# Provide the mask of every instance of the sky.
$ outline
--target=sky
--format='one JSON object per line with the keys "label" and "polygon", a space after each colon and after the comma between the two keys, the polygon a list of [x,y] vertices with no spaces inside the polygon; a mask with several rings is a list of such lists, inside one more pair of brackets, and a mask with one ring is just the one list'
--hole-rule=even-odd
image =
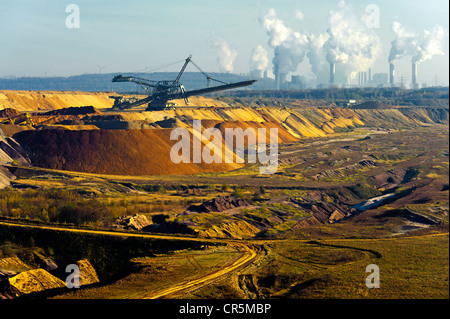
{"label": "sky", "polygon": [[[325,0],[229,0],[225,1],[211,0],[127,0],[0,0],[0,77],[17,76],[66,76],[90,73],[110,73],[152,71],[157,67],[175,62],[180,62],[157,71],[179,71],[185,58],[191,54],[194,62],[207,72],[231,72],[239,74],[248,73],[253,66],[250,61],[257,46],[267,54],[269,75],[273,67],[275,26],[280,26],[282,31],[288,31],[289,35],[281,45],[301,55],[305,53],[301,36],[315,37],[332,29],[339,30],[340,25],[333,25],[332,17],[342,9],[350,11],[353,21],[348,24],[360,27],[369,6],[378,8],[377,23],[356,36],[363,41],[379,41],[377,52],[370,50],[371,58],[360,63],[358,67],[349,64],[348,72],[370,67],[373,73],[387,73],[389,69],[388,58],[392,42],[396,38],[392,28],[394,22],[399,23],[406,32],[422,35],[425,29],[429,31],[439,25],[445,32],[439,53],[418,64],[418,81],[422,83],[448,85],[449,79],[449,3],[445,0]],[[312,65],[306,55],[290,66],[289,74],[313,77]],[[411,81],[411,57],[406,55],[395,61],[397,78],[403,77],[406,82]],[[79,27],[69,28],[66,20],[73,17],[73,11],[65,12],[69,4],[75,4],[79,9]],[[350,41],[347,45],[366,53],[371,43],[366,46]],[[348,64],[355,63],[357,56],[350,52]],[[191,65],[185,71],[197,71]],[[267,24],[268,20],[277,22],[271,25]],[[336,38],[332,45],[343,39]]]}

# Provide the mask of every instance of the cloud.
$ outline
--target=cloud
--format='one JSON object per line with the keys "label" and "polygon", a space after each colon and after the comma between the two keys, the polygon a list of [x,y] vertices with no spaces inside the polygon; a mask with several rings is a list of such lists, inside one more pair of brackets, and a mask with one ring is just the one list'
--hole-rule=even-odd
{"label": "cloud", "polygon": [[304,19],[304,15],[300,10],[296,10],[295,13],[295,18],[298,20],[302,20]]}

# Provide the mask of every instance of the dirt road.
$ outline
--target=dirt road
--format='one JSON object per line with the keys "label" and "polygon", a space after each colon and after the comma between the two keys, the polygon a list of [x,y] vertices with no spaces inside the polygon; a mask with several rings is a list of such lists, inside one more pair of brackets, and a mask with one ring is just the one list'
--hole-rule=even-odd
{"label": "dirt road", "polygon": [[3,222],[0,221],[0,225],[13,225],[19,227],[35,228],[52,230],[105,235],[127,237],[138,237],[158,239],[177,240],[199,241],[213,243],[225,243],[230,247],[240,252],[240,256],[236,259],[226,264],[214,271],[201,275],[196,278],[181,282],[173,286],[166,289],[145,295],[142,299],[156,299],[182,292],[184,293],[202,286],[243,267],[253,261],[258,255],[257,248],[253,245],[226,239],[211,239],[187,237],[183,237],[164,235],[142,234],[114,231],[90,230],[84,229],[59,227],[55,226],[33,225],[15,223]]}
{"label": "dirt road", "polygon": [[175,294],[181,292],[186,292],[196,288],[200,287],[213,281],[225,275],[237,270],[242,267],[253,261],[258,255],[256,249],[252,246],[246,244],[238,243],[234,243],[229,245],[242,253],[241,254],[240,257],[233,261],[225,265],[219,269],[209,273],[202,275],[197,278],[188,280],[177,284],[169,288],[146,295],[143,299],[156,299]]}

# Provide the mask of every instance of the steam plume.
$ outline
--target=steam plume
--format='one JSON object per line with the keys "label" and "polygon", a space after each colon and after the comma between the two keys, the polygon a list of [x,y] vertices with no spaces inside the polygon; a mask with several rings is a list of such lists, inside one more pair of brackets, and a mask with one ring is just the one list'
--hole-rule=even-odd
{"label": "steam plume", "polygon": [[267,56],[267,51],[260,45],[259,45],[253,49],[251,59],[250,61],[251,69],[255,70],[259,70],[263,71],[267,69],[269,61],[268,57]]}
{"label": "steam plume", "polygon": [[325,52],[323,49],[324,44],[325,44],[329,37],[329,33],[322,33],[318,35],[311,35],[308,49],[307,56],[311,65],[311,69],[316,78],[318,82],[323,83],[327,81],[329,66],[326,62]]}
{"label": "steam plume", "polygon": [[273,64],[278,66],[278,71],[285,74],[296,71],[298,66],[303,60],[306,53],[309,40],[307,35],[302,33],[293,31],[291,28],[285,26],[283,21],[278,18],[274,9],[270,9],[266,16],[263,19],[263,24],[269,37],[268,44],[274,48],[275,56],[273,60]]}
{"label": "steam plume", "polygon": [[233,65],[234,61],[238,54],[236,50],[232,49],[227,41],[220,36],[216,36],[211,40],[212,46],[217,50],[218,59],[217,59],[221,72],[226,72],[231,73],[233,70]]}
{"label": "steam plume", "polygon": [[395,35],[395,39],[391,43],[391,47],[389,56],[388,61],[391,63],[407,55],[412,55],[414,51],[416,44],[417,40],[417,36],[413,33],[409,32],[398,22],[394,22],[392,25],[392,30]]}
{"label": "steam plume", "polygon": [[286,74],[290,72],[295,72],[306,55],[311,65],[311,70],[322,83],[328,76],[329,64],[344,64],[339,68],[341,72],[349,73],[367,70],[373,63],[379,54],[381,46],[378,36],[363,23],[362,19],[357,18],[350,7],[342,0],[336,10],[330,11],[329,26],[326,32],[316,35],[297,32],[286,26],[282,20],[278,18],[274,9],[270,9],[262,21],[269,38],[268,43],[274,50],[273,65],[278,67],[277,71],[281,74]]}
{"label": "steam plume", "polygon": [[395,35],[395,39],[391,43],[390,54],[388,60],[392,62],[401,58],[407,55],[412,56],[412,63],[419,63],[430,59],[434,56],[444,54],[442,50],[442,44],[446,33],[443,27],[436,25],[431,31],[427,30],[423,30],[423,36],[420,36],[412,32],[408,31],[398,22],[393,22],[392,29]]}
{"label": "steam plume", "polygon": [[417,45],[415,49],[415,53],[412,58],[412,63],[419,63],[430,59],[436,55],[441,55],[445,53],[442,50],[442,44],[445,34],[444,30],[441,26],[437,25],[430,31],[424,30],[423,34],[423,38],[419,39]]}
{"label": "steam plume", "polygon": [[344,1],[339,2],[337,10],[330,11],[329,23],[329,27],[327,31],[329,37],[324,46],[326,53],[326,58],[329,63],[346,63],[347,72],[365,71],[372,65],[379,53],[381,48],[380,41],[377,35],[370,30],[362,21],[355,16],[350,6],[348,6]]}

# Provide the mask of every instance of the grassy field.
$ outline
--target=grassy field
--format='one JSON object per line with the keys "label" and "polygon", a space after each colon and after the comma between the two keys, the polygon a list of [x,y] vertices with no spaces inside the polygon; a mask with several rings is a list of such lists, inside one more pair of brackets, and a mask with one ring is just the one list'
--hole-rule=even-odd
{"label": "grassy field", "polygon": [[[288,241],[268,244],[268,253],[259,267],[251,268],[238,275],[232,280],[228,279],[186,296],[190,298],[212,298],[216,291],[225,292],[236,298],[242,298],[246,294],[240,289],[239,280],[246,276],[252,278],[252,285],[259,298],[344,299],[444,299],[449,298],[449,247],[448,234],[432,236],[403,238],[356,240],[326,240],[318,242],[304,242]],[[380,271],[380,288],[367,288],[366,283],[366,267],[371,264],[376,264]]]}

